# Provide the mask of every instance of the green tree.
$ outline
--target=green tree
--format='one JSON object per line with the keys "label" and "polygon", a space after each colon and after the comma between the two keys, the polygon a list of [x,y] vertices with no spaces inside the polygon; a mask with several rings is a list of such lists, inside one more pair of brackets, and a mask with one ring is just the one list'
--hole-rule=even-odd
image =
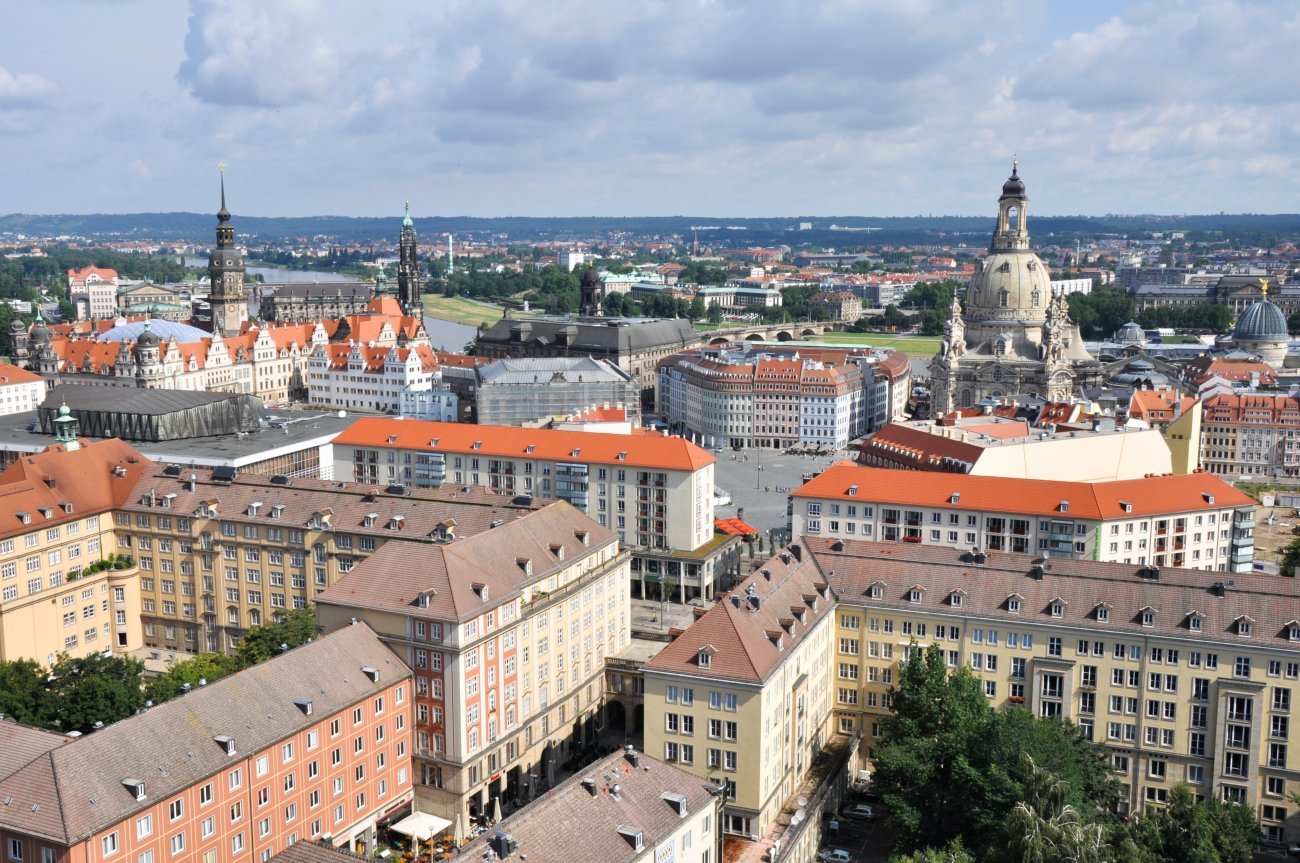
{"label": "green tree", "polygon": [[924,335],[933,336],[942,334],[947,320],[947,313],[937,308],[930,308],[923,311],[919,317],[920,325],[920,332]]}
{"label": "green tree", "polygon": [[254,626],[244,636],[237,649],[237,657],[242,668],[270,659],[287,649],[298,647],[317,635],[316,614],[311,605],[303,608],[293,610],[279,620],[263,626]]}
{"label": "green tree", "polygon": [[942,649],[935,643],[923,652],[913,644],[899,670],[899,684],[890,690],[895,713],[881,720],[881,740],[876,752],[876,771],[873,783],[885,801],[887,814],[900,848],[911,848],[948,842],[961,836],[968,825],[968,790],[979,778],[968,756],[975,739],[987,729],[992,713],[979,682],[965,665],[949,673]]}
{"label": "green tree", "polygon": [[52,706],[57,704],[57,716],[50,717],[50,723],[58,722],[57,727],[63,731],[92,731],[97,721],[107,725],[129,716],[142,707],[145,699],[142,686],[143,663],[137,659],[119,656],[106,656],[97,653],[77,658],[61,653],[50,670],[51,679],[48,692]]}
{"label": "green tree", "polygon": [[239,662],[236,658],[223,653],[204,653],[173,664],[166,673],[149,681],[145,687],[145,697],[156,705],[172,699],[183,693],[185,684],[189,684],[192,689],[201,686],[200,682],[211,683],[238,670]]}
{"label": "green tree", "polygon": [[50,712],[47,695],[47,674],[44,668],[33,660],[20,660],[0,662],[0,713],[21,723],[42,726],[47,724]]}
{"label": "green tree", "polygon": [[691,299],[688,313],[688,317],[693,321],[697,321],[705,317],[706,310],[703,298],[697,295]]}
{"label": "green tree", "polygon": [[956,839],[942,849],[928,848],[909,854],[894,854],[889,859],[889,863],[975,863],[975,859],[963,846],[960,839]]}
{"label": "green tree", "polygon": [[716,326],[722,322],[722,311],[720,306],[715,303],[710,305],[707,310],[706,316],[709,323]]}
{"label": "green tree", "polygon": [[1067,860],[1073,863],[1108,863],[1110,850],[1103,825],[1086,823],[1077,808],[1068,802],[1069,786],[1059,776],[1038,767],[1030,756],[1022,755],[1026,771],[1025,798],[1015,805],[1006,819],[1009,859],[1023,863],[1054,863]]}
{"label": "green tree", "polygon": [[1300,564],[1300,538],[1292,540],[1285,548],[1283,552],[1283,557],[1280,566],[1280,570],[1283,575],[1293,575]]}
{"label": "green tree", "polygon": [[1214,797],[1201,801],[1197,800],[1190,786],[1180,783],[1170,790],[1167,807],[1136,816],[1123,832],[1116,857],[1119,863],[1248,863],[1259,840],[1259,826],[1253,810],[1245,806],[1225,802]]}

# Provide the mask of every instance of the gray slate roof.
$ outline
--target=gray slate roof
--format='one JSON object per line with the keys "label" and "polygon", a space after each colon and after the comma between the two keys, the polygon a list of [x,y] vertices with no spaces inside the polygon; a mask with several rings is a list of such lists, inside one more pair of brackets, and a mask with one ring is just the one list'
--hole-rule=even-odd
{"label": "gray slate roof", "polygon": [[[223,771],[232,759],[214,739],[218,734],[234,737],[238,758],[266,748],[382,690],[412,673],[364,623],[358,623],[171,701],[45,752],[0,781],[0,798],[12,801],[0,809],[0,828],[66,845],[84,840],[150,806]],[[145,781],[147,798],[140,802],[122,783],[127,777]],[[313,701],[313,716],[307,716],[293,703],[296,697]],[[368,665],[380,670],[378,682],[372,682],[360,669]]]}
{"label": "gray slate roof", "polygon": [[56,410],[65,403],[74,411],[109,411],[126,414],[161,415],[216,403],[239,400],[242,394],[162,389],[130,388],[65,384],[50,390],[40,408]]}
{"label": "gray slate roof", "polygon": [[[511,860],[525,854],[529,863],[571,863],[575,861],[601,861],[605,863],[626,863],[643,857],[651,859],[657,847],[680,828],[683,821],[714,805],[716,800],[705,788],[703,779],[641,753],[635,769],[620,752],[598,761],[525,808],[508,817],[461,850],[460,860],[481,861],[495,832],[504,831],[518,841],[518,852]],[[624,826],[639,829],[643,834],[644,850],[636,851],[618,829]],[[674,805],[661,796],[666,792],[686,797],[687,813],[680,816]],[[596,781],[595,795],[582,786],[582,780],[588,776]],[[614,783],[619,786],[617,798],[609,790]],[[713,830],[722,829],[715,817]],[[694,841],[707,841],[697,836]]]}

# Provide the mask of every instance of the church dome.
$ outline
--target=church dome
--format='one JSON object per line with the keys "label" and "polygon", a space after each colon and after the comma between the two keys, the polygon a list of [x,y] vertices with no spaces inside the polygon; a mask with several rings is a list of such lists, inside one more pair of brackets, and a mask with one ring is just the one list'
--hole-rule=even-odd
{"label": "church dome", "polygon": [[1289,337],[1286,318],[1276,305],[1265,299],[1257,302],[1248,307],[1239,319],[1233,334],[1234,340],[1267,341],[1286,341]]}
{"label": "church dome", "polygon": [[1026,189],[1024,182],[1018,176],[1018,166],[1013,163],[1013,170],[1009,178],[1004,184],[1002,191],[1003,196],[1012,197],[1021,197],[1025,195]]}
{"label": "church dome", "polygon": [[1116,332],[1114,338],[1117,343],[1122,344],[1136,344],[1144,342],[1146,338],[1145,332],[1137,322],[1130,321],[1119,328]]}
{"label": "church dome", "polygon": [[127,342],[134,341],[138,344],[155,344],[164,339],[181,343],[193,343],[212,337],[209,333],[187,324],[159,319],[152,319],[145,321],[138,321],[113,327],[98,336],[100,342]]}
{"label": "church dome", "polygon": [[50,343],[52,339],[53,335],[52,331],[47,327],[43,319],[38,318],[36,324],[32,329],[30,333],[30,338],[32,343],[37,345]]}

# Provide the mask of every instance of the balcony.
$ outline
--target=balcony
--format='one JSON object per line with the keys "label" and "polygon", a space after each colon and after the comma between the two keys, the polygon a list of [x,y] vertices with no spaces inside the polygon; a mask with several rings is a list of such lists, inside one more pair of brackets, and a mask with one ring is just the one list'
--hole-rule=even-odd
{"label": "balcony", "polygon": [[1254,529],[1256,526],[1255,518],[1253,516],[1242,520],[1234,520],[1232,527],[1237,530],[1247,530]]}

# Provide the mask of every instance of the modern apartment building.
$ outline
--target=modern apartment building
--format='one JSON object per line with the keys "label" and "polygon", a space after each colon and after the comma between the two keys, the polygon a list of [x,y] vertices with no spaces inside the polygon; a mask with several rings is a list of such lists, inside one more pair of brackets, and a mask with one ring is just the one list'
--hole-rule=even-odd
{"label": "modern apartment building", "polygon": [[644,666],[645,702],[645,749],[654,755],[723,788],[723,832],[752,838],[766,834],[792,793],[828,740],[830,728],[835,596],[824,574],[798,547],[772,558],[719,602],[699,612],[696,621]]}
{"label": "modern apartment building", "polygon": [[711,598],[718,584],[725,584],[738,564],[734,546],[715,540],[713,520],[714,456],[681,437],[649,434],[623,435],[543,429],[527,429],[363,417],[333,440],[336,479],[374,484],[398,483],[418,488],[471,485],[486,486],[501,495],[564,499],[616,534],[631,549],[633,579],[640,593],[666,583],[679,586],[683,598]]}
{"label": "modern apartment building", "polygon": [[410,755],[412,739],[411,673],[367,627],[359,623],[80,738],[0,722],[0,795],[9,803],[0,810],[0,836],[9,860],[49,863],[99,863],[185,860],[212,863],[264,861],[299,840],[326,839],[364,854],[375,850],[374,822],[411,799]]}
{"label": "modern apartment building", "polygon": [[889,689],[910,646],[940,645],[950,666],[972,668],[993,706],[1022,705],[1037,715],[1067,718],[1109,749],[1111,764],[1126,793],[1122,813],[1162,804],[1174,783],[1189,782],[1198,793],[1256,807],[1267,839],[1294,842],[1300,828],[1290,797],[1297,789],[1300,754],[1289,749],[1289,729],[1300,681],[1300,590],[1293,579],[1241,572],[1230,581],[1215,573],[1063,559],[1049,562],[1026,555],[974,555],[948,548],[808,537],[806,554],[840,597],[835,613],[835,655],[825,674],[833,678],[836,731],[862,734],[864,749],[879,737],[878,719],[890,710]]}
{"label": "modern apartment building", "polygon": [[1249,573],[1254,559],[1254,501],[1210,473],[1152,476],[1141,479],[1088,483],[889,470],[840,462],[792,493],[791,535],[859,539],[931,545],[993,553],[1008,552],[1056,558],[1074,558]]}
{"label": "modern apartment building", "polygon": [[419,550],[398,542],[386,544],[316,599],[320,622],[327,631],[347,626],[351,619],[364,619],[415,672],[416,807],[452,821],[490,813],[494,799],[536,795],[556,782],[556,767],[578,747],[594,741],[603,700],[604,661],[629,643],[629,563],[616,534],[560,500],[522,517],[499,522],[473,536],[452,538]]}
{"label": "modern apartment building", "polygon": [[1263,479],[1300,476],[1300,398],[1289,394],[1248,392],[1213,394],[1204,400],[1201,428],[1200,451],[1201,464],[1208,472],[1234,479],[1241,478]]}
{"label": "modern apartment building", "polygon": [[[720,863],[722,856],[719,797],[707,790],[694,775],[633,750],[612,754],[590,765],[584,774],[565,780],[554,792],[506,819],[461,851],[466,860],[481,860],[490,852],[505,860],[517,851],[521,858],[546,863],[550,861],[601,861],[605,863]],[[561,825],[580,825],[580,829],[562,829]]]}
{"label": "modern apartment building", "polygon": [[21,456],[0,473],[0,591],[0,660],[30,659],[50,666],[63,651],[75,657],[106,651],[125,652],[141,647],[137,571],[134,564],[103,568],[102,560],[112,559],[117,551],[113,512],[129,499],[137,479],[153,465],[118,439],[84,444],[65,437],[41,453]]}
{"label": "modern apartment building", "polygon": [[113,514],[118,549],[133,556],[139,569],[140,617],[146,647],[190,653],[233,649],[249,627],[266,623],[287,609],[303,607],[361,561],[393,540],[402,545],[408,555],[420,555],[437,543],[488,530],[493,522],[512,520],[531,511],[532,505],[517,504],[481,488],[451,487],[434,491],[299,478],[242,474],[232,469],[152,465],[135,480],[130,496]]}

